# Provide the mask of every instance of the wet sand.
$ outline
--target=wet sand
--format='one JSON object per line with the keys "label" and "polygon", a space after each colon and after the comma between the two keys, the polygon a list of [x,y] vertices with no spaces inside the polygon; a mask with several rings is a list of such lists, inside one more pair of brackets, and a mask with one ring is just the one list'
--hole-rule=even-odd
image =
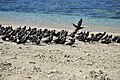
{"label": "wet sand", "polygon": [[[97,43],[93,44],[85,43],[80,41],[76,41],[74,45],[76,46],[74,47],[64,45],[54,44],[49,44],[51,45],[43,44],[38,46],[30,43],[22,44],[18,45],[15,43],[9,42],[5,42],[0,39],[0,80],[119,80],[120,78],[120,44],[116,43],[106,44]],[[108,33],[112,34],[119,35],[117,31],[118,29]],[[82,30],[90,30],[86,28]],[[61,28],[56,28],[59,29],[63,29]],[[91,30],[89,31],[93,31],[95,30]],[[14,28],[16,27],[14,26],[13,26]]]}

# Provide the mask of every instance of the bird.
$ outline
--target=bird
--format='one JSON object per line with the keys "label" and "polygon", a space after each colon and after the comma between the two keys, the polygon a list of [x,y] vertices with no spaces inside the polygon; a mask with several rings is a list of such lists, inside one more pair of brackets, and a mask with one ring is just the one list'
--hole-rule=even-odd
{"label": "bird", "polygon": [[20,39],[19,40],[17,43],[18,44],[25,44],[27,41],[27,35],[25,35]]}
{"label": "bird", "polygon": [[35,43],[37,44],[35,45],[39,45],[40,43],[40,39],[37,39]]}
{"label": "bird", "polygon": [[29,34],[29,40],[33,43],[37,41],[38,39],[39,38],[35,35],[30,36]]}
{"label": "bird", "polygon": [[73,26],[77,29],[75,30],[83,29],[85,27],[81,27],[83,20],[84,19],[80,19],[80,20],[77,25],[73,23],[72,22]]}
{"label": "bird", "polygon": [[75,38],[71,38],[73,39],[68,39],[71,41],[68,43],[66,43],[66,45],[70,45],[71,47],[75,42]]}
{"label": "bird", "polygon": [[114,41],[115,43],[118,38],[118,36],[114,36],[112,39],[113,43]]}
{"label": "bird", "polygon": [[61,41],[57,44],[64,44],[66,41],[66,37],[63,37],[59,40]]}
{"label": "bird", "polygon": [[47,33],[44,33],[44,37],[46,37],[50,36],[50,30],[48,31],[45,32]]}
{"label": "bird", "polygon": [[9,41],[13,40],[13,36],[11,34],[9,38],[8,37]]}
{"label": "bird", "polygon": [[73,39],[74,38],[76,33],[77,33],[77,32],[76,28],[72,33],[70,33],[69,37],[70,35]]}
{"label": "bird", "polygon": [[107,39],[109,35],[108,34],[101,39],[102,40]]}
{"label": "bird", "polygon": [[73,38],[75,37],[75,33],[73,31],[72,34],[71,32],[69,36]]}
{"label": "bird", "polygon": [[106,40],[102,40],[101,43],[106,44],[112,43],[111,42],[111,40],[109,39],[104,39]]}
{"label": "bird", "polygon": [[109,35],[108,38],[101,40],[101,43],[106,44],[107,44],[111,43],[112,39],[111,41],[112,37],[112,35]]}
{"label": "bird", "polygon": [[25,31],[31,31],[31,27],[30,27]]}
{"label": "bird", "polygon": [[51,43],[51,42],[53,39],[53,35],[51,33],[49,37],[47,37],[47,39],[43,41],[43,42],[47,44],[47,43]]}
{"label": "bird", "polygon": [[11,40],[11,42],[17,42],[17,37],[16,36],[12,38],[14,39]]}
{"label": "bird", "polygon": [[117,40],[117,43],[120,43],[120,35]]}
{"label": "bird", "polygon": [[58,44],[61,40],[61,38],[60,37],[56,37],[58,38],[54,40],[53,39],[54,43]]}
{"label": "bird", "polygon": [[4,41],[6,41],[6,36],[3,36],[2,39]]}

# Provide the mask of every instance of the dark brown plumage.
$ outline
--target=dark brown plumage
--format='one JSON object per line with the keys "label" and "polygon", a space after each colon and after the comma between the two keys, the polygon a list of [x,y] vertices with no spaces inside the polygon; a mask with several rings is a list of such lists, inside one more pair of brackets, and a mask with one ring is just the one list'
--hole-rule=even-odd
{"label": "dark brown plumage", "polygon": [[81,27],[83,20],[81,18],[77,25],[73,23],[73,26],[77,29],[75,30],[83,29],[85,27]]}

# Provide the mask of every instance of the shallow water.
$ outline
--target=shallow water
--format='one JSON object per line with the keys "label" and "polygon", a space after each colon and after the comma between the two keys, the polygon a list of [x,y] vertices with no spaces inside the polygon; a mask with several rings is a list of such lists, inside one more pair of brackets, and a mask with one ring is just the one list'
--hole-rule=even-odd
{"label": "shallow water", "polygon": [[21,23],[26,24],[30,23],[37,24],[40,22],[49,22],[63,24],[63,25],[66,24],[77,23],[77,21],[81,18],[83,18],[84,21],[83,26],[88,26],[93,27],[91,26],[101,27],[105,27],[120,28],[120,0],[0,0],[0,24],[2,24],[1,20],[2,21],[4,21],[7,23],[12,22],[12,21],[17,23],[17,22]]}

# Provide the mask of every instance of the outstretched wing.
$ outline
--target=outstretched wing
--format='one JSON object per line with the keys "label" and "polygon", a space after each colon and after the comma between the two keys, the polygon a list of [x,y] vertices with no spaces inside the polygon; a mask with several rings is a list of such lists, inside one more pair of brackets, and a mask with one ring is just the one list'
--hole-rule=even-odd
{"label": "outstretched wing", "polygon": [[80,19],[80,21],[78,23],[78,28],[80,28],[82,24],[82,21],[84,20]]}
{"label": "outstretched wing", "polygon": [[81,27],[78,29],[83,29],[85,27]]}
{"label": "outstretched wing", "polygon": [[73,23],[73,25],[77,30],[78,26]]}

